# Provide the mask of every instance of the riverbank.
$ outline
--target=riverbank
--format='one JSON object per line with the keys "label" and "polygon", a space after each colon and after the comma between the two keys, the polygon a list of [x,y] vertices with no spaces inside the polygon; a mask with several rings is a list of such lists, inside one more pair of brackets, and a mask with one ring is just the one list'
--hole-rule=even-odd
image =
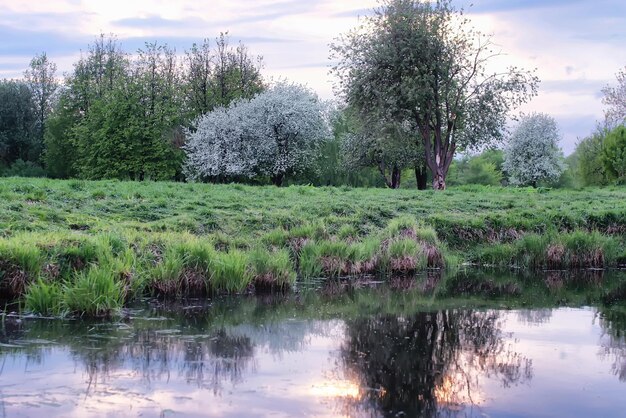
{"label": "riverbank", "polygon": [[626,188],[589,189],[578,191],[492,188],[480,187],[454,189],[443,192],[403,190],[295,187],[281,188],[228,185],[103,181],[93,182],[11,178],[0,182],[0,297],[22,299],[25,310],[51,315],[68,314],[105,315],[116,310],[129,300],[142,296],[183,297],[220,293],[261,292],[292,288],[298,279],[372,275],[382,278],[411,276],[430,269],[452,273],[465,263],[536,270],[616,267],[626,263]]}

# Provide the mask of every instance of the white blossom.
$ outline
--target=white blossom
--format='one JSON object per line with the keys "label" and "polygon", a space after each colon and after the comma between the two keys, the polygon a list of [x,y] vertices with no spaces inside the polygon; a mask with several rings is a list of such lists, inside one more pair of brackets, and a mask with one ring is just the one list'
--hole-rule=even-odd
{"label": "white blossom", "polygon": [[329,121],[323,103],[309,90],[303,86],[281,82],[250,100],[239,100],[227,108],[219,108],[200,117],[196,122],[195,130],[186,132],[188,140],[185,149],[187,154],[186,173],[192,180],[219,176],[230,177],[244,176],[248,177],[268,176],[282,180],[285,175],[301,171],[311,162],[320,143],[330,136]]}
{"label": "white blossom", "polygon": [[558,145],[560,137],[556,121],[547,114],[532,114],[523,118],[512,134],[505,152],[504,171],[508,173],[510,184],[515,185],[531,185],[536,186],[539,181],[556,181],[565,169],[562,152]]}

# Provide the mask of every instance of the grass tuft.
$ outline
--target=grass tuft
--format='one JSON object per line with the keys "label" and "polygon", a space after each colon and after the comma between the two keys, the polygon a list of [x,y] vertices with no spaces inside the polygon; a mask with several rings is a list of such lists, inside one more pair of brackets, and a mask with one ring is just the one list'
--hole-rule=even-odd
{"label": "grass tuft", "polygon": [[115,315],[123,305],[123,287],[121,282],[115,280],[113,273],[107,268],[93,266],[87,270],[76,274],[74,281],[66,283],[62,286],[62,306],[69,312],[77,315],[99,317]]}

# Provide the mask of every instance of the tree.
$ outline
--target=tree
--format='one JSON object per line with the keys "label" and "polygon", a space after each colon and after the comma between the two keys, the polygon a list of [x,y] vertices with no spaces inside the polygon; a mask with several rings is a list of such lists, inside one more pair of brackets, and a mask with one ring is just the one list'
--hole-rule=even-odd
{"label": "tree", "polygon": [[473,156],[466,156],[460,160],[455,160],[451,166],[449,174],[450,184],[458,185],[473,184],[489,185],[496,186],[501,185],[503,176],[502,167],[504,160],[504,153],[500,150],[487,150],[480,154]]}
{"label": "tree", "polygon": [[505,160],[503,166],[504,171],[508,173],[510,185],[529,185],[536,187],[540,181],[556,181],[565,169],[562,152],[558,146],[559,138],[558,126],[553,118],[545,114],[536,113],[524,117],[512,134],[505,152]]}
{"label": "tree", "polygon": [[576,167],[575,174],[584,186],[605,185],[608,183],[608,175],[605,167],[602,161],[602,151],[604,139],[608,132],[606,128],[598,127],[594,133],[587,137],[582,139],[578,144],[574,153]]}
{"label": "tree", "polygon": [[415,128],[412,140],[423,146],[426,163],[433,176],[433,189],[445,189],[446,175],[457,149],[473,149],[502,140],[504,136],[503,129],[509,112],[536,94],[537,79],[532,74],[513,67],[501,73],[489,73],[486,66],[492,58],[499,55],[490,39],[469,28],[467,19],[462,18],[462,13],[454,9],[449,0],[440,0],[435,3],[422,0],[384,0],[382,6],[358,28],[341,38],[332,47],[333,57],[340,60],[333,70],[340,80],[339,89],[347,103],[367,115],[376,114],[391,118],[401,123],[409,120]]}
{"label": "tree", "polygon": [[116,87],[125,82],[129,72],[129,56],[121,49],[121,45],[113,35],[107,36],[100,34],[93,44],[89,45],[87,55],[74,64],[74,72],[66,79],[65,83],[71,94],[73,105],[82,116],[86,116],[89,111],[92,102],[101,98]]}
{"label": "tree", "polygon": [[52,99],[58,87],[58,83],[55,77],[56,69],[56,64],[50,61],[44,51],[41,55],[37,55],[30,61],[29,69],[24,72],[25,79],[31,91],[35,108],[35,113],[37,117],[37,123],[35,129],[36,141],[43,147],[44,140],[45,124],[52,108]]}
{"label": "tree", "polygon": [[73,130],[79,158],[76,164],[81,177],[96,179],[101,178],[129,178],[138,180],[151,179],[170,179],[174,177],[181,161],[169,135],[182,121],[182,105],[175,52],[164,45],[149,42],[144,49],[138,50],[136,59],[130,63],[127,72],[118,76],[119,80],[106,88],[102,93],[91,100],[87,114]]}
{"label": "tree", "polygon": [[187,98],[187,106],[192,119],[208,112],[219,106],[227,106],[234,100],[240,98],[250,98],[259,93],[265,88],[260,71],[262,67],[262,57],[252,57],[249,53],[247,47],[241,43],[235,48],[229,47],[228,34],[222,33],[216,40],[216,50],[211,49],[209,41],[205,39],[201,45],[193,44],[192,48],[185,53],[185,90]]}
{"label": "tree", "polygon": [[34,135],[37,118],[32,93],[27,84],[19,81],[9,80],[0,80],[0,165],[8,166],[20,159],[24,161],[37,161],[41,152],[41,146],[36,140]]}
{"label": "tree", "polygon": [[286,176],[300,172],[312,162],[317,147],[330,134],[324,106],[312,92],[303,86],[281,82],[250,100],[241,99],[227,108],[221,107],[199,118],[195,124],[195,129],[187,131],[188,141],[184,148],[187,154],[186,174],[194,179],[268,176],[274,185],[281,186]]}
{"label": "tree", "polygon": [[607,134],[604,140],[601,156],[601,160],[609,179],[613,180],[621,184],[626,183],[626,126],[619,126]]}
{"label": "tree", "polygon": [[353,118],[354,128],[345,134],[342,146],[343,157],[347,166],[353,169],[368,167],[375,167],[384,180],[386,187],[397,190],[400,186],[401,174],[404,169],[418,167],[424,156],[413,142],[406,138],[411,135],[411,127],[407,124],[399,124],[392,121],[375,121],[363,127],[358,118]]}
{"label": "tree", "polygon": [[44,137],[45,149],[43,159],[46,169],[47,174],[51,177],[56,178],[68,178],[73,177],[77,174],[76,167],[76,161],[78,157],[76,150],[76,142],[74,139],[73,130],[78,124],[82,118],[80,114],[72,105],[68,90],[63,90],[52,112],[47,119]]}
{"label": "tree", "polygon": [[603,95],[603,103],[609,107],[605,112],[606,122],[611,126],[616,126],[620,124],[626,124],[626,67],[616,74],[617,81],[617,87],[606,86],[602,91]]}

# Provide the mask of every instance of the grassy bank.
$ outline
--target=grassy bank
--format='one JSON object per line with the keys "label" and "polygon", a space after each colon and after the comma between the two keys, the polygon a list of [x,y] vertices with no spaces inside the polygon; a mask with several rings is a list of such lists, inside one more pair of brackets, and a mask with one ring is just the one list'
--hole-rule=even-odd
{"label": "grassy bank", "polygon": [[578,191],[558,191],[472,187],[443,192],[403,190],[299,187],[282,188],[227,185],[102,181],[96,182],[12,178],[0,182],[0,297],[22,298],[28,310],[48,314],[71,313],[101,315],[111,312],[132,298],[142,295],[179,296],[291,288],[298,276],[304,279],[358,275],[405,276],[430,268],[453,270],[462,262],[534,269],[610,267],[626,262],[626,189],[593,189]]}

